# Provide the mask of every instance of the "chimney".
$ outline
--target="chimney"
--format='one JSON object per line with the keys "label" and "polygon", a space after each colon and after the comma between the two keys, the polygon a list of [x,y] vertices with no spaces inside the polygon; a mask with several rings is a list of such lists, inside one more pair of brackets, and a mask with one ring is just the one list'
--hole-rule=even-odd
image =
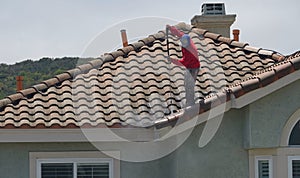
{"label": "chimney", "polygon": [[241,30],[235,29],[233,31],[234,40],[237,41],[239,41],[239,37],[240,31]]}
{"label": "chimney", "polygon": [[126,31],[127,30],[123,29],[121,30],[121,34],[123,46],[124,47],[128,46],[128,43]]}
{"label": "chimney", "polygon": [[192,18],[191,23],[194,26],[198,28],[204,29],[214,33],[221,34],[222,36],[230,38],[230,32],[231,32],[230,28],[231,26],[234,22],[236,18],[236,15],[226,15],[225,11],[225,7],[224,3],[204,3],[202,6],[201,11],[202,15],[197,15]]}
{"label": "chimney", "polygon": [[24,80],[23,76],[17,76],[16,79],[16,83],[17,87],[16,85],[17,92],[21,90],[23,90],[23,78]]}

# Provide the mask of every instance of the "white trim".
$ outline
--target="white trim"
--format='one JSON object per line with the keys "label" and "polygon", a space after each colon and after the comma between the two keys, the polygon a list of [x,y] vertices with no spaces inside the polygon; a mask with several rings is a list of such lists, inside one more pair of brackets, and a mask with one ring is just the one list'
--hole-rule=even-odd
{"label": "white trim", "polygon": [[273,161],[272,156],[255,156],[255,178],[259,178],[258,162],[261,161],[268,161],[269,167],[269,178],[273,178]]}
{"label": "white trim", "polygon": [[273,171],[273,178],[291,178],[292,169],[291,164],[291,160],[294,159],[299,159],[300,161],[300,147],[282,147],[284,148],[279,148],[259,149],[253,149],[249,150],[249,172],[250,178],[255,178],[255,158],[258,157],[267,155],[271,155],[272,157]]}
{"label": "white trim", "polygon": [[288,178],[293,178],[292,173],[293,169],[292,171],[292,161],[295,160],[300,160],[300,156],[288,156]]}
{"label": "white trim", "polygon": [[89,135],[96,135],[98,140],[93,141],[128,141],[118,136],[121,135],[129,140],[134,141],[149,141],[154,139],[154,129],[138,128],[99,128],[83,129],[77,128],[79,129],[0,129],[0,143],[12,143],[10,142],[16,143],[21,142],[23,143],[40,142],[87,142],[92,141],[87,139],[83,131],[89,133]]}
{"label": "white trim", "polygon": [[63,158],[59,159],[57,158],[51,159],[47,158],[49,159],[38,159],[37,162],[37,173],[36,171],[37,178],[41,178],[41,165],[44,163],[71,163],[73,164],[74,178],[78,177],[77,176],[77,165],[81,163],[108,163],[109,165],[109,178],[113,178],[113,159],[111,158]]}
{"label": "white trim", "polygon": [[289,144],[289,139],[292,131],[295,126],[299,120],[300,118],[300,108],[295,112],[293,113],[287,121],[282,131],[280,143],[280,146],[288,146]]}
{"label": "white trim", "polygon": [[[109,166],[110,178],[120,178],[120,152],[118,151],[84,151],[82,152],[31,152],[29,153],[30,161],[30,177],[33,178],[40,178],[41,176],[41,163],[101,163],[105,162],[109,163]],[[114,155],[114,158],[107,156],[108,155]]]}

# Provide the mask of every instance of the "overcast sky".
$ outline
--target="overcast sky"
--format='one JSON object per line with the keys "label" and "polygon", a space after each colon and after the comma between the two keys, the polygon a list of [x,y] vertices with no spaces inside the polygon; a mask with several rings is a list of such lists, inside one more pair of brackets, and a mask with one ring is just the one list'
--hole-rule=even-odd
{"label": "overcast sky", "polygon": [[[126,1],[116,0],[103,1],[97,0],[0,0],[0,63],[13,63],[28,59],[36,60],[45,57],[81,56],[91,41],[104,31],[115,24],[128,20],[143,17],[161,17],[189,23],[191,19],[194,15],[200,14],[200,7],[202,3],[212,1],[190,0],[185,1],[173,0],[130,0]],[[240,41],[248,43],[253,46],[275,50],[283,54],[290,54],[300,49],[299,41],[300,37],[298,33],[300,25],[299,21],[300,15],[300,0],[222,0],[225,4],[227,14],[237,14],[236,21],[231,28],[237,28],[241,30]],[[133,38],[129,33],[127,38]],[[119,38],[119,33],[114,34]],[[107,41],[103,40],[104,45]],[[163,25],[160,29],[164,29]]]}

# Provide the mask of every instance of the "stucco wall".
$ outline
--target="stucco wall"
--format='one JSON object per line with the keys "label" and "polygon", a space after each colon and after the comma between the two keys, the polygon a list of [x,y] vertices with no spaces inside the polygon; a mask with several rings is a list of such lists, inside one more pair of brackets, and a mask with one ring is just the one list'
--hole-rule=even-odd
{"label": "stucco wall", "polygon": [[192,135],[183,146],[174,153],[173,154],[176,159],[177,167],[173,170],[177,170],[176,177],[181,178],[192,177],[204,178],[235,177],[247,177],[248,173],[248,160],[247,151],[243,149],[243,128],[244,122],[243,115],[243,111],[232,110],[224,115],[224,118],[220,127],[214,138],[212,140],[207,146],[203,148],[199,148],[197,144],[200,136],[203,125],[197,127]]}
{"label": "stucco wall", "polygon": [[[198,143],[204,124],[196,127],[185,143],[174,152],[159,160],[142,163],[137,163],[121,162],[121,178],[148,178],[159,177],[163,178],[170,177],[174,178],[205,177],[225,177],[246,177],[248,168],[248,160],[247,151],[243,149],[243,111],[233,110],[225,114],[224,119],[218,132],[211,142],[205,148],[199,148]],[[0,177],[11,178],[29,178],[29,152],[74,151],[91,151],[96,150],[91,144],[87,143],[0,143],[0,169],[1,173]]]}
{"label": "stucco wall", "polygon": [[[205,124],[196,127],[191,135],[183,145],[181,146],[174,152],[160,160],[147,163],[150,167],[146,167],[141,164],[136,163],[122,164],[122,178],[139,178],[141,177],[146,178],[155,177],[186,178],[206,178],[235,177],[239,178],[248,177],[248,152],[244,148],[243,141],[244,133],[243,135],[244,119],[243,120],[244,110],[233,110],[225,114],[225,115],[220,128],[213,139],[205,148],[198,148],[198,142]],[[139,168],[141,167],[146,168],[145,170]],[[126,170],[132,170],[130,171],[124,171]]]}
{"label": "stucco wall", "polygon": [[279,146],[283,127],[292,114],[298,109],[300,108],[300,95],[299,91],[300,87],[300,80],[295,82],[274,92],[263,98],[249,105],[247,109],[248,114],[247,119],[248,125],[247,132],[245,139],[247,148],[271,148]]}

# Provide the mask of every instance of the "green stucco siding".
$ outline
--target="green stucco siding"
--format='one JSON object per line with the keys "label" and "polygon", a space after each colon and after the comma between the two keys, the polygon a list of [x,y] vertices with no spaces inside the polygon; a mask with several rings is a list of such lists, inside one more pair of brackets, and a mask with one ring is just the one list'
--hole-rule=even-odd
{"label": "green stucco siding", "polygon": [[300,108],[300,80],[295,82],[272,93],[266,96],[253,103],[248,106],[248,114],[247,118],[248,126],[248,138],[246,138],[249,142],[245,145],[249,148],[273,148],[279,146],[283,127],[284,127],[287,121],[290,117],[296,110]]}
{"label": "green stucco siding", "polygon": [[[174,178],[213,178],[228,177],[237,178],[248,177],[248,152],[244,148],[243,140],[244,136],[243,132],[244,122],[243,116],[244,112],[241,110],[232,110],[224,115],[224,118],[220,127],[215,136],[209,144],[203,148],[199,148],[198,145],[199,139],[205,124],[196,127],[186,142],[175,151],[169,155],[157,161],[149,162],[145,164],[137,163],[130,163],[122,164],[122,178],[141,178],[139,177],[148,178],[159,177],[163,178],[167,177]],[[144,170],[139,168],[146,168]]]}
{"label": "green stucco siding", "polygon": [[238,177],[248,177],[248,155],[247,151],[243,149],[243,123],[244,121],[242,117],[244,112],[240,111],[233,110],[225,114],[221,125],[218,131],[215,136],[207,146],[203,148],[198,148],[198,142],[202,131],[203,125],[197,127],[190,138],[190,139],[175,152],[174,156],[179,159],[175,159],[177,163],[177,178],[197,178],[195,177],[201,178]]}

